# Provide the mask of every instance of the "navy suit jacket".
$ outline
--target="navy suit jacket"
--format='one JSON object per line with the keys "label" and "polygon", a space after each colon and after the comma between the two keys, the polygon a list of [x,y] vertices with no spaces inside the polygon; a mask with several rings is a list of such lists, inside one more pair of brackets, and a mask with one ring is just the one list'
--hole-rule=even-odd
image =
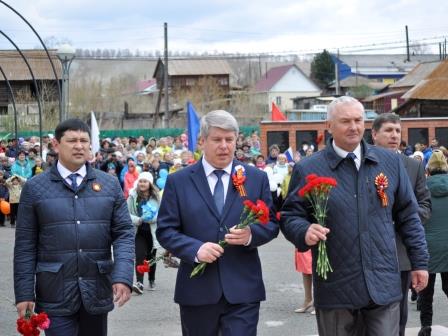
{"label": "navy suit jacket", "polygon": [[[278,235],[279,227],[274,214],[271,209],[270,221],[267,225],[257,224],[251,225],[252,238],[250,246],[240,246],[226,245],[224,254],[215,262],[207,265],[205,271],[202,275],[190,278],[191,270],[196,266],[195,257],[201,245],[206,242],[217,242],[223,238],[228,229],[238,224],[243,207],[243,199],[233,185],[230,177],[229,186],[222,215],[218,214],[201,161],[168,176],[158,216],[157,239],[163,247],[182,260],[178,271],[174,300],[181,305],[204,305],[218,303],[223,295],[229,303],[236,304],[258,302],[265,299],[265,290],[262,277],[261,265],[258,254],[257,247],[270,241]],[[261,198],[272,210],[272,202],[267,173],[234,160],[233,165],[242,164],[246,170],[246,181],[244,185],[246,190],[248,199],[254,201]]]}

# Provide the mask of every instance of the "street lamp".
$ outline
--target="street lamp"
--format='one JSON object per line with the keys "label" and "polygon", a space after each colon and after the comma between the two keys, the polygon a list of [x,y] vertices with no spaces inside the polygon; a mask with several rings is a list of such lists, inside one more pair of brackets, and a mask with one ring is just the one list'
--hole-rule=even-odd
{"label": "street lamp", "polygon": [[60,121],[66,120],[68,116],[69,89],[69,73],[71,64],[75,56],[75,51],[73,47],[67,44],[62,44],[57,51],[57,55],[61,63],[62,67],[62,108],[59,117]]}

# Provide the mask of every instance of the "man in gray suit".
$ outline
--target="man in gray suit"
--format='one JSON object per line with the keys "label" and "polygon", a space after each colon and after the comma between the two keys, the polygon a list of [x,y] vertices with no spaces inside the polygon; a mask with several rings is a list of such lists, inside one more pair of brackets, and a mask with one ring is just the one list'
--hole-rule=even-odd
{"label": "man in gray suit", "polygon": [[[422,223],[429,219],[431,212],[431,201],[429,189],[427,188],[423,162],[418,161],[402,154],[400,155],[404,166],[410,179],[419,208],[418,213]],[[401,139],[401,123],[398,115],[391,113],[382,113],[374,121],[372,127],[372,137],[375,145],[392,150],[398,153],[398,149]],[[401,274],[403,297],[400,304],[400,336],[404,336],[408,313],[407,303],[408,297],[408,292],[410,285],[411,279],[410,275],[411,267],[410,261],[408,257],[407,252],[399,234],[396,238],[397,244],[397,249]]]}

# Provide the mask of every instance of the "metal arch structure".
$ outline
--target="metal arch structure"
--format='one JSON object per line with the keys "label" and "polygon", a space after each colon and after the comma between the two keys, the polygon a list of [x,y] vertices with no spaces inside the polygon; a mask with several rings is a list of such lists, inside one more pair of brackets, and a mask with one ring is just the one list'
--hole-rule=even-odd
{"label": "metal arch structure", "polygon": [[40,36],[31,24],[16,10],[11,6],[4,1],[0,0],[0,3],[7,7],[8,8],[21,18],[30,28],[34,33],[39,40],[44,49],[49,60],[56,80],[58,84],[57,86],[58,90],[59,106],[59,113],[60,123],[62,120],[62,97],[61,90],[62,82],[60,83],[55,67],[47,48],[44,43]]}
{"label": "metal arch structure", "polygon": [[39,127],[40,149],[40,155],[42,158],[42,109],[40,93],[34,74],[28,61],[21,50],[7,34],[0,30],[0,34],[2,34],[16,49],[19,53],[26,64],[28,68],[31,75],[34,86],[36,93],[36,97],[38,105],[39,115]]}
{"label": "metal arch structure", "polygon": [[0,64],[0,71],[2,74],[6,82],[8,89],[9,92],[11,96],[13,106],[14,114],[14,125],[15,139],[18,140],[18,136],[17,117],[17,111],[16,107],[15,96],[11,86],[9,80],[6,75],[3,69]]}

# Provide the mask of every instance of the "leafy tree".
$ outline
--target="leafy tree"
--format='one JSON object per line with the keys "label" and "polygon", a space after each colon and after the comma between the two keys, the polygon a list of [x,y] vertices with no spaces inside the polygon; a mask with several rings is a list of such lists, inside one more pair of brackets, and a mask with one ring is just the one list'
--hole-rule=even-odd
{"label": "leafy tree", "polygon": [[311,79],[322,88],[327,87],[335,78],[335,66],[332,59],[330,53],[324,49],[322,53],[316,54],[311,64]]}

